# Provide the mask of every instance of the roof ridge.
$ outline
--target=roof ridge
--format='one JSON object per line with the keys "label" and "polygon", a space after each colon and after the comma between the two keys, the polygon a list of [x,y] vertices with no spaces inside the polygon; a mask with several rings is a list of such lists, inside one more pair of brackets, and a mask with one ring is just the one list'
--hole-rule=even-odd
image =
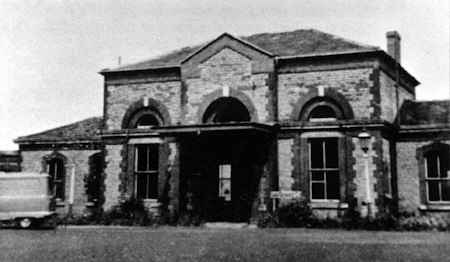
{"label": "roof ridge", "polygon": [[176,49],[142,61],[114,68],[107,68],[100,71],[102,73],[141,70],[174,67],[178,67],[196,53],[223,36],[228,35],[233,38],[257,49],[265,52],[273,56],[285,57],[286,56],[305,56],[315,54],[330,53],[334,54],[347,53],[351,51],[370,51],[381,50],[378,47],[361,43],[318,30],[311,28],[306,29],[298,29],[290,31],[273,32],[259,33],[246,36],[234,36],[226,32],[213,39],[202,43]]}

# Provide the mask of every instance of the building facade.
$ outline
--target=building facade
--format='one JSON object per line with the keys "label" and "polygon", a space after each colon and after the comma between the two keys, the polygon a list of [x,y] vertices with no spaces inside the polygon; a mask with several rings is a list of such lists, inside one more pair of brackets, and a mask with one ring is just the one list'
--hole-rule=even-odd
{"label": "building facade", "polygon": [[97,202],[106,209],[131,196],[141,198],[151,210],[181,216],[187,214],[196,215],[207,221],[250,222],[284,204],[297,199],[306,199],[319,216],[337,216],[350,208],[374,216],[395,211],[421,212],[450,211],[449,153],[450,149],[449,101],[415,102],[415,87],[420,83],[400,65],[400,35],[396,32],[387,33],[387,53],[377,47],[360,44],[315,30],[299,30],[291,32],[254,35],[240,38],[224,34],[203,46],[189,47],[141,63],[100,71],[104,78],[104,113],[102,117],[88,119],[66,126],[17,139],[22,157],[22,171],[50,172],[54,186],[54,192],[62,211],[70,207],[78,213]]}

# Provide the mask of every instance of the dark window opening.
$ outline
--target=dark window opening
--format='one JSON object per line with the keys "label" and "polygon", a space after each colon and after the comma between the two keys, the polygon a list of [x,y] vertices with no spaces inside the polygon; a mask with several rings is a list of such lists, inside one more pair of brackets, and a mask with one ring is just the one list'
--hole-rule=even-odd
{"label": "dark window opening", "polygon": [[86,180],[86,191],[88,202],[92,202],[98,204],[102,193],[102,187],[103,179],[102,181],[103,160],[101,154],[96,154],[91,156],[89,160],[90,171],[88,176]]}
{"label": "dark window opening", "polygon": [[146,115],[142,115],[137,121],[136,129],[137,128],[148,128],[152,126],[158,126],[159,124],[159,122],[155,116],[150,114],[144,114]]}
{"label": "dark window opening", "polygon": [[450,201],[450,188],[449,165],[449,154],[445,151],[432,151],[425,155],[425,169],[426,175],[427,193],[428,201],[433,202],[446,202]]}
{"label": "dark window opening", "polygon": [[57,201],[64,201],[65,197],[64,186],[64,162],[62,159],[56,158],[47,161],[47,171],[50,176],[49,183],[49,187],[51,190],[53,195]]}
{"label": "dark window opening", "polygon": [[203,123],[214,123],[237,122],[249,122],[251,118],[248,110],[242,102],[235,98],[229,97],[224,97],[218,99],[211,104],[207,109],[203,117]]}
{"label": "dark window opening", "polygon": [[309,118],[310,121],[332,121],[337,119],[337,117],[336,113],[333,108],[330,107],[325,105],[321,105],[316,107],[311,111]]}
{"label": "dark window opening", "polygon": [[318,139],[309,139],[310,163],[311,198],[314,200],[324,200],[339,199],[340,195],[340,187],[339,168],[338,163],[339,159],[338,154],[338,138],[322,138]]}
{"label": "dark window opening", "polygon": [[147,145],[138,145],[136,148],[136,164],[135,168],[136,180],[136,196],[141,199],[158,199],[158,179],[159,157],[159,144],[149,144]]}

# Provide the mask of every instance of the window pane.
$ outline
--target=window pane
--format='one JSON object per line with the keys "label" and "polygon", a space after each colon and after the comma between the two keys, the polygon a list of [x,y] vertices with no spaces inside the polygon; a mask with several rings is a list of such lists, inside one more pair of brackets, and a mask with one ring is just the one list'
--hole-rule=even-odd
{"label": "window pane", "polygon": [[219,178],[222,179],[230,179],[231,177],[231,165],[220,165],[219,168]]}
{"label": "window pane", "polygon": [[153,145],[149,145],[149,159],[148,157],[149,163],[149,168],[148,170],[154,171],[158,171],[159,153],[159,145],[157,144]]}
{"label": "window pane", "polygon": [[155,199],[159,198],[158,197],[158,174],[151,174],[149,175],[148,176],[149,181],[148,186],[148,198]]}
{"label": "window pane", "polygon": [[310,114],[310,119],[330,118],[336,118],[336,114],[334,110],[330,107],[328,106],[323,105],[315,107]]}
{"label": "window pane", "polygon": [[147,171],[148,169],[147,160],[148,162],[148,151],[147,146],[138,146],[137,149],[137,171]]}
{"label": "window pane", "polygon": [[55,173],[56,167],[56,163],[53,161],[49,161],[48,164],[48,172],[50,176],[50,178],[53,184],[53,181],[55,177],[56,171]]}
{"label": "window pane", "polygon": [[147,188],[148,183],[147,174],[138,174],[136,177],[137,181],[136,182],[136,197],[142,199],[146,199],[147,197]]}
{"label": "window pane", "polygon": [[59,160],[56,160],[56,173],[55,178],[60,181],[62,181],[63,180],[64,164],[62,160],[61,159],[57,159]]}
{"label": "window pane", "polygon": [[449,159],[447,154],[443,154],[439,156],[439,161],[440,173],[440,177],[445,178],[449,177],[448,176],[448,173],[447,173],[449,169]]}
{"label": "window pane", "polygon": [[321,139],[311,139],[310,142],[310,154],[311,164],[311,168],[321,168],[325,167],[323,165],[323,140]]}
{"label": "window pane", "polygon": [[311,172],[312,174],[312,181],[320,181],[324,182],[325,181],[324,176],[324,172],[322,171],[313,171]]}
{"label": "window pane", "polygon": [[450,182],[449,180],[445,180],[441,182],[442,201],[450,201]]}
{"label": "window pane", "polygon": [[440,201],[439,184],[441,182],[435,181],[427,181],[428,185],[428,193],[429,201]]}
{"label": "window pane", "polygon": [[327,199],[339,199],[340,191],[339,171],[330,171],[326,173],[327,195]]}
{"label": "window pane", "polygon": [[311,191],[312,189],[312,199],[325,199],[325,183],[318,182],[314,182],[310,185],[312,186]]}
{"label": "window pane", "polygon": [[62,182],[60,181],[56,182],[55,183],[55,198],[58,199],[63,200],[64,198],[64,186]]}
{"label": "window pane", "polygon": [[438,177],[437,162],[437,157],[434,155],[426,158],[427,164],[427,176],[430,178],[436,178]]}
{"label": "window pane", "polygon": [[143,128],[153,126],[158,126],[159,124],[159,123],[155,116],[154,116],[150,114],[146,114],[146,115],[141,116],[137,122],[137,128]]}
{"label": "window pane", "polygon": [[332,138],[330,139],[326,139],[325,142],[325,147],[326,163],[326,167],[329,168],[338,168],[338,141],[336,138]]}

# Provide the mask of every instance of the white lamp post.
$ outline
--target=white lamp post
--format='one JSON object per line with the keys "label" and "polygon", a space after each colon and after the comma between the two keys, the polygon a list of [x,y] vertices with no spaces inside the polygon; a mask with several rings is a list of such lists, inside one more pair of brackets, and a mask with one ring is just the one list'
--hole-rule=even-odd
{"label": "white lamp post", "polygon": [[367,216],[370,217],[371,215],[371,201],[372,203],[371,194],[370,184],[369,165],[369,160],[368,151],[370,143],[371,135],[364,130],[358,136],[361,148],[362,149],[364,153],[363,154],[365,165],[366,190],[366,198],[367,212]]}

